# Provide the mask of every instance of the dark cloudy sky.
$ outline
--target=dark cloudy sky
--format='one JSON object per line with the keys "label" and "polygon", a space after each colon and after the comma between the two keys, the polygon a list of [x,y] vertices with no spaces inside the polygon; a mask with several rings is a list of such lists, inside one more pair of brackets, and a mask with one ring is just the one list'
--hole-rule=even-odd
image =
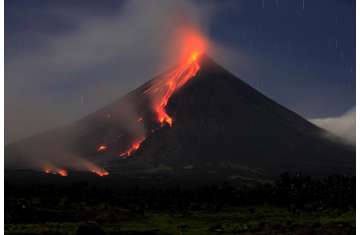
{"label": "dark cloudy sky", "polygon": [[254,87],[280,103],[309,119],[315,118],[336,117],[355,107],[355,0],[236,0],[210,1],[200,0],[168,1],[103,1],[93,0],[74,1],[6,0],[5,5],[5,135],[7,143],[75,120],[124,94],[147,80],[164,67],[162,49],[172,28],[172,23],[179,15],[202,28],[217,49],[213,56],[220,63]]}

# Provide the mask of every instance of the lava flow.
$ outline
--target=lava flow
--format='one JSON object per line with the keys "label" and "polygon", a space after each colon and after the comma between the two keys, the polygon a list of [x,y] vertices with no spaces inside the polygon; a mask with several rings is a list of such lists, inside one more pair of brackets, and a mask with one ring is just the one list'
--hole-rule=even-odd
{"label": "lava flow", "polygon": [[[173,119],[166,111],[166,107],[170,98],[174,93],[176,91],[182,87],[191,79],[196,75],[200,68],[198,61],[199,53],[200,52],[194,51],[187,60],[174,70],[168,74],[159,79],[154,81],[154,82],[149,89],[144,92],[147,93],[154,93],[154,91],[161,95],[154,97],[153,103],[153,109],[156,115],[157,120],[160,124],[162,126],[166,124],[171,127],[173,124]],[[139,149],[142,143],[145,139],[145,137],[142,137],[135,140],[132,144],[129,149],[124,152],[120,154],[120,156],[126,158],[131,156],[135,151]],[[143,119],[139,117],[138,121]]]}
{"label": "lava flow", "polygon": [[154,93],[155,90],[159,95],[155,95],[153,102],[153,107],[155,114],[156,112],[157,120],[161,125],[167,124],[171,127],[173,123],[173,119],[166,111],[166,107],[170,98],[174,93],[176,91],[182,87],[191,79],[196,75],[200,68],[198,60],[200,53],[196,51],[193,51],[185,63],[183,63],[178,67],[174,70],[167,74],[162,78],[154,81],[153,85],[144,93]]}
{"label": "lava flow", "polygon": [[97,152],[105,152],[108,148],[106,145],[102,144],[103,145],[99,145],[97,149]]}
{"label": "lava flow", "polygon": [[133,142],[130,148],[124,152],[120,154],[121,157],[126,158],[132,155],[135,151],[139,149],[141,144],[145,139],[145,137],[143,137]]}
{"label": "lava flow", "polygon": [[110,173],[105,170],[100,168],[96,168],[98,169],[93,169],[90,171],[101,177],[106,176],[110,175],[108,174]]}
{"label": "lava flow", "polygon": [[68,176],[68,174],[66,170],[64,169],[62,169],[54,167],[49,166],[45,166],[44,168],[44,172],[47,174],[53,174],[65,177],[66,176]]}
{"label": "lava flow", "polygon": [[98,166],[92,162],[84,160],[83,160],[81,165],[83,166],[81,167],[84,167],[89,171],[97,175],[98,176],[102,176],[100,177],[107,176],[109,175],[109,172],[102,168]]}
{"label": "lava flow", "polygon": [[[149,88],[142,93],[151,99],[152,109],[156,117],[156,120],[162,128],[165,125],[172,127],[174,121],[172,117],[167,113],[166,108],[170,99],[174,93],[185,85],[190,80],[195,77],[200,69],[199,57],[207,50],[208,44],[207,40],[196,30],[189,28],[183,28],[178,31],[176,43],[175,47],[178,51],[181,64],[168,73],[153,81]],[[120,154],[121,157],[126,158],[131,156],[134,152],[138,150],[147,136],[137,136],[128,149]],[[142,117],[136,119],[139,123],[144,121]],[[107,150],[99,148],[97,152]],[[150,133],[154,132],[153,128]],[[180,44],[180,51],[179,49]]]}

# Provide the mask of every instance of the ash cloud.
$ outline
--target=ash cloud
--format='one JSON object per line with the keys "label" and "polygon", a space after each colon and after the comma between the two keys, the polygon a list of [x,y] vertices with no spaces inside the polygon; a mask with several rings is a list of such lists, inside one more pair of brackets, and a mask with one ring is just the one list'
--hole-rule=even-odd
{"label": "ash cloud", "polygon": [[[59,138],[53,141],[44,131],[64,126],[103,107],[148,80],[151,76],[163,71],[177,62],[177,56],[174,52],[174,35],[178,26],[190,24],[206,32],[207,25],[211,18],[211,7],[200,6],[189,0],[174,1],[162,0],[155,1],[127,1],[112,15],[86,15],[82,17],[66,5],[55,10],[50,8],[47,14],[59,20],[72,24],[71,30],[62,31],[55,34],[44,31],[33,32],[37,37],[24,41],[26,50],[17,51],[18,48],[12,48],[10,41],[15,35],[6,35],[5,42],[9,45],[5,59],[5,132],[6,152],[12,152],[11,157],[5,158],[7,167],[14,168],[29,167],[43,171],[44,166],[77,170],[90,170],[99,167],[94,163],[86,160],[86,156],[81,156],[70,147],[77,141],[81,131],[74,129],[64,135],[72,138]],[[145,131],[136,121],[139,115],[131,100],[127,100],[118,112],[110,114],[111,118],[106,120],[123,126],[135,136],[143,136]],[[37,134],[35,142],[26,138]],[[29,38],[25,31],[20,33],[23,38]],[[29,44],[35,41],[33,49]]]}
{"label": "ash cloud", "polygon": [[[77,12],[66,8],[61,8],[54,11],[49,10],[48,14],[54,16],[58,20],[69,23],[69,14],[73,26],[71,30],[55,34],[39,31],[37,35],[35,48],[11,54],[11,49],[6,53],[5,62],[5,137],[7,144],[43,131],[64,125],[94,111],[122,95],[147,80],[151,75],[156,74],[175,62],[168,55],[167,51],[171,46],[170,36],[178,24],[191,23],[206,31],[206,25],[210,20],[211,12],[210,7],[200,7],[191,1],[155,1],[126,1],[115,14],[107,16],[98,15],[94,16],[87,15],[83,17],[76,16]],[[4,40],[9,45],[10,36]],[[32,40],[25,41],[25,48]]]}
{"label": "ash cloud", "polygon": [[356,112],[355,108],[353,108],[342,115],[337,117],[320,118],[309,120],[312,122],[322,128],[338,136],[343,138],[345,141],[354,145],[356,144]]}

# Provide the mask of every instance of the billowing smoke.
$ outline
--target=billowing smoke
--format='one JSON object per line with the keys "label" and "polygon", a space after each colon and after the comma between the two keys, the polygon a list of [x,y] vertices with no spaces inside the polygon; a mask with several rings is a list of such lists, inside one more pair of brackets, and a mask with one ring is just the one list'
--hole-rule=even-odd
{"label": "billowing smoke", "polygon": [[[25,51],[21,54],[8,56],[5,60],[6,71],[5,116],[5,133],[6,143],[10,143],[72,122],[87,114],[96,110],[147,80],[150,76],[178,63],[179,59],[184,53],[184,45],[174,39],[179,39],[179,28],[191,26],[205,34],[211,15],[210,7],[199,6],[188,0],[176,1],[163,0],[155,3],[150,1],[126,1],[117,14],[106,17],[87,17],[85,21],[74,17],[75,29],[50,38],[33,51]],[[66,128],[67,133],[58,135],[67,137],[53,141],[46,134],[38,134],[36,142],[24,140],[14,150],[14,145],[9,144],[7,150],[13,152],[14,158],[6,160],[8,166],[26,166],[46,171],[52,173],[62,174],[64,169],[91,171],[99,175],[106,175],[106,171],[92,162],[86,160],[86,156],[79,156],[71,147],[79,138],[81,130]],[[132,133],[135,137],[144,136],[145,130],[138,122],[139,114],[131,100],[127,100],[121,107],[117,113],[108,113],[108,121],[126,127],[126,131]],[[67,17],[66,13],[61,17]]]}
{"label": "billowing smoke", "polygon": [[[5,58],[5,100],[6,144],[52,128],[61,126],[68,123],[96,110],[147,80],[152,75],[177,62],[176,56],[169,57],[169,50],[174,49],[171,37],[180,25],[193,25],[205,31],[211,15],[208,7],[199,6],[188,0],[176,1],[148,1],[126,1],[118,11],[116,15],[104,16],[70,17],[74,29],[60,33],[55,36],[43,37],[41,44],[37,45],[36,50],[28,50],[18,54],[10,55]],[[62,12],[48,12],[67,22],[69,18],[67,8]]]}
{"label": "billowing smoke", "polygon": [[356,143],[356,112],[355,108],[353,108],[342,115],[338,117],[332,117],[315,119],[309,120],[311,121],[315,124],[324,129],[342,138],[349,143],[354,144]]}

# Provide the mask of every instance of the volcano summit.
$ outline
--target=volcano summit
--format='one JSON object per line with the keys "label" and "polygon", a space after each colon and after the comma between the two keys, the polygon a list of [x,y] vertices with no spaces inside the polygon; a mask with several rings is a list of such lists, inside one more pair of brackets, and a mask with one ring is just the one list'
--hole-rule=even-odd
{"label": "volcano summit", "polygon": [[189,171],[201,172],[205,174],[216,174],[220,168],[223,175],[240,175],[245,171],[265,176],[276,175],[286,171],[300,171],[310,175],[346,174],[354,174],[355,164],[355,148],[335,138],[329,138],[330,134],[314,125],[303,118],[266,97],[223,68],[207,56],[195,53],[185,63],[158,76],[102,109],[68,126],[41,134],[7,146],[5,152],[6,168],[36,168],[41,170],[45,164],[61,169],[111,173],[121,169],[122,173],[135,171],[152,172],[161,169],[170,174]]}

